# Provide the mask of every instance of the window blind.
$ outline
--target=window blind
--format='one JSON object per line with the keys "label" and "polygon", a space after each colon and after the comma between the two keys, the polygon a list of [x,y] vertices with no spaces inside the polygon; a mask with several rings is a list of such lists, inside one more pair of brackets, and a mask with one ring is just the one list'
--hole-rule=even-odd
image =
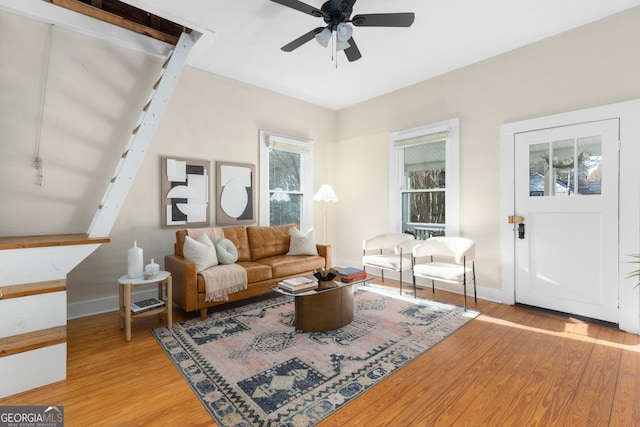
{"label": "window blind", "polygon": [[416,145],[447,140],[449,135],[449,131],[444,131],[425,135],[421,135],[416,137],[398,140],[393,142],[395,148],[403,148]]}
{"label": "window blind", "polygon": [[311,153],[311,144],[308,142],[299,141],[273,135],[269,135],[266,140],[268,148],[299,154],[304,155]]}

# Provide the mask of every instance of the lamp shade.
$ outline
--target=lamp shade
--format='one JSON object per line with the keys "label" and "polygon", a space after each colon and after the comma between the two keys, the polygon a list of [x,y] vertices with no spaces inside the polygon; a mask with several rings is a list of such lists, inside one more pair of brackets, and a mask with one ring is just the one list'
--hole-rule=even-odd
{"label": "lamp shade", "polygon": [[338,24],[336,29],[337,37],[340,41],[346,42],[347,41],[351,38],[353,32],[353,28],[349,25],[343,22],[342,22]]}
{"label": "lamp shade", "polygon": [[286,193],[281,189],[280,188],[276,188],[270,198],[271,201],[276,202],[288,202],[290,201],[290,197],[288,193]]}
{"label": "lamp shade", "polygon": [[321,32],[317,33],[315,36],[316,41],[322,46],[327,47],[332,35],[332,31],[328,28],[324,28]]}
{"label": "lamp shade", "polygon": [[313,200],[315,201],[334,202],[338,202],[338,198],[332,187],[328,184],[323,184],[318,190],[314,196]]}

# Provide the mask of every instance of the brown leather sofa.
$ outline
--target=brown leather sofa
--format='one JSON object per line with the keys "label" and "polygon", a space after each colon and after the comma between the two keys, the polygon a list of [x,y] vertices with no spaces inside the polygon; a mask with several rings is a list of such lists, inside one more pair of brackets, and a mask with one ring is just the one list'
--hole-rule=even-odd
{"label": "brown leather sofa", "polygon": [[283,226],[244,226],[223,228],[224,237],[232,241],[238,252],[237,263],[247,270],[248,289],[229,294],[229,301],[205,301],[205,286],[203,277],[196,273],[196,264],[183,257],[183,245],[188,230],[177,230],[174,254],[165,256],[165,270],[172,273],[173,301],[187,312],[199,310],[201,319],[206,320],[207,308],[272,292],[270,286],[284,279],[311,273],[316,268],[331,268],[331,246],[327,244],[316,244],[319,255],[288,255],[292,224]]}

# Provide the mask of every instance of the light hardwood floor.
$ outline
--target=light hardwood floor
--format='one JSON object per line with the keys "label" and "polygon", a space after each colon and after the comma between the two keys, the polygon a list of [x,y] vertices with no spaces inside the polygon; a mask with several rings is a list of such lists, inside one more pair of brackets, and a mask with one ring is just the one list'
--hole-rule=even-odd
{"label": "light hardwood floor", "polygon": [[[640,426],[640,337],[607,327],[521,308],[479,300],[476,306],[470,297],[470,307],[480,309],[483,314],[319,424],[327,426]],[[117,313],[109,313],[70,321],[68,325],[68,378],[63,381],[0,400],[0,405],[64,405],[66,426],[209,426],[216,424],[148,330],[161,324],[156,317],[134,322],[131,342],[125,342]],[[436,290],[435,299],[460,304],[463,296]],[[198,315],[189,315],[176,308],[174,312],[174,322]],[[431,290],[419,290],[419,297],[432,298]],[[387,278],[386,286],[395,284]]]}

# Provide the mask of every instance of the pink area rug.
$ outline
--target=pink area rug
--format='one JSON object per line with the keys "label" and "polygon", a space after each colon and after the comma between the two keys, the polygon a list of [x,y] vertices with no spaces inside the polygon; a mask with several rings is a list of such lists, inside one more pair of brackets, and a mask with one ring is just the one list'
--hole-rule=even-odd
{"label": "pink area rug", "polygon": [[355,290],[355,317],[351,324],[333,331],[312,333],[298,331],[293,327],[294,313],[293,297],[283,296],[212,314],[204,321],[196,319],[177,324],[171,329],[164,327],[151,331],[219,426],[312,426],[329,415],[439,342],[479,314],[475,311],[464,312],[461,307],[430,301],[403,297],[370,287],[360,287]]}

